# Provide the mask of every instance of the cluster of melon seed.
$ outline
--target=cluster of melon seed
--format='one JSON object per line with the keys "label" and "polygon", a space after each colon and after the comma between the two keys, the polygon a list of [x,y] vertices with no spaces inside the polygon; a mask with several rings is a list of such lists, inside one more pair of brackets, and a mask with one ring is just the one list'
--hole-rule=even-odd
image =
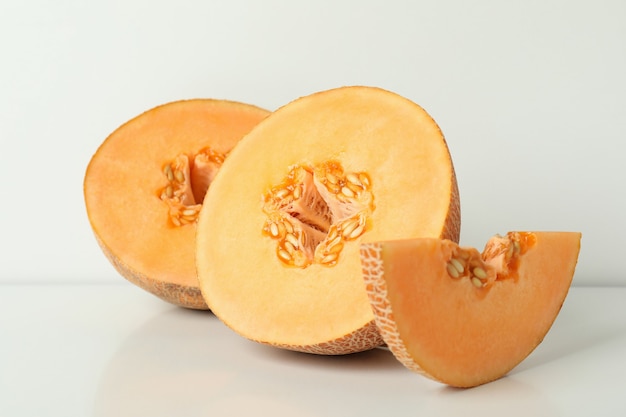
{"label": "cluster of melon seed", "polygon": [[456,247],[450,259],[446,265],[446,269],[450,277],[457,279],[467,277],[476,288],[483,288],[496,277],[492,277],[493,273],[485,264],[482,260],[480,254],[474,248],[464,248]]}
{"label": "cluster of melon seed", "polygon": [[331,226],[325,239],[316,246],[314,258],[316,262],[326,266],[332,266],[337,263],[339,255],[343,249],[345,242],[354,240],[361,236],[365,231],[367,218],[363,213],[357,213],[356,215],[336,223]]}
{"label": "cluster of melon seed", "polygon": [[195,155],[192,160],[187,154],[180,154],[172,161],[163,166],[162,171],[168,183],[159,191],[159,198],[169,206],[169,218],[173,225],[178,227],[196,222],[202,205],[202,201],[208,187],[207,176],[207,171],[218,171],[226,156],[209,148],[204,148]]}
{"label": "cluster of melon seed", "polygon": [[262,230],[264,234],[277,241],[277,257],[284,265],[304,268],[314,263],[326,266],[334,266],[337,262],[346,242],[357,239],[366,231],[368,219],[374,207],[369,176],[364,173],[344,173],[342,166],[337,161],[331,161],[311,167],[301,165],[292,167],[287,176],[280,184],[271,188],[264,196],[264,212],[268,215]]}
{"label": "cluster of melon seed", "polygon": [[278,240],[276,251],[277,257],[286,265],[304,268],[310,264],[308,250],[308,242],[307,235],[299,228],[286,216],[277,215],[266,221],[263,230],[264,234],[274,239]]}
{"label": "cluster of melon seed", "polygon": [[510,232],[505,236],[501,236],[497,235],[491,238],[487,243],[484,251],[482,257],[485,262],[496,264],[498,273],[496,279],[503,279],[507,277],[514,280],[518,275],[518,271],[521,256],[525,254],[535,243],[536,239],[534,233],[524,232]]}
{"label": "cluster of melon seed", "polygon": [[512,232],[504,236],[496,235],[490,239],[485,248],[483,258],[488,259],[493,259],[497,257],[502,257],[506,264],[508,264],[515,260],[517,256],[525,252],[530,243],[526,242],[525,234],[517,232]]}
{"label": "cluster of melon seed", "polygon": [[534,238],[531,233],[511,232],[504,237],[497,235],[489,240],[481,256],[476,249],[455,247],[450,259],[446,265],[446,269],[450,277],[457,279],[467,276],[475,287],[482,288],[497,280],[517,277],[520,258],[534,243]]}
{"label": "cluster of melon seed", "polygon": [[370,190],[371,186],[371,181],[367,173],[363,172],[350,173],[344,174],[344,171],[340,163],[336,161],[329,161],[316,167],[314,172],[316,180],[325,186],[327,190],[335,196],[340,202],[350,202],[371,196]]}

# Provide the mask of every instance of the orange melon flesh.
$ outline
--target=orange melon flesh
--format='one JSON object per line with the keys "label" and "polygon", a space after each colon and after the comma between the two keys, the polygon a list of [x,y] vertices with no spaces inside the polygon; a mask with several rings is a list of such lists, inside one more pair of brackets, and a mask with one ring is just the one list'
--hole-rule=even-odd
{"label": "orange melon flesh", "polygon": [[[344,87],[318,93],[295,100],[276,111],[251,131],[237,146],[224,164],[200,213],[197,238],[197,262],[200,287],[208,305],[219,318],[238,333],[252,340],[297,351],[321,354],[344,354],[372,348],[382,343],[373,321],[373,315],[362,283],[358,244],[363,241],[423,236],[458,238],[460,217],[457,186],[451,159],[441,131],[429,115],[418,105],[391,92],[369,87]],[[268,221],[268,214],[263,211],[272,189],[278,195],[292,167],[319,168],[323,171],[335,162],[347,173],[362,173],[371,179],[369,212],[360,236],[344,242],[336,264],[325,265],[309,260],[306,266],[287,265],[281,261],[277,241],[267,236],[279,230]],[[212,241],[213,235],[222,236],[218,245]]]}
{"label": "orange melon flesh", "polygon": [[[576,232],[513,232],[504,237],[493,237],[480,255],[475,249],[458,247],[456,243],[437,239],[402,240],[364,244],[361,249],[364,279],[379,329],[390,350],[407,368],[449,385],[460,387],[476,386],[502,377],[528,356],[543,339],[558,314],[570,287],[579,253],[581,234]],[[463,262],[463,273],[452,271],[456,278],[450,275],[452,257]],[[479,281],[471,271],[481,268]],[[459,254],[469,255],[469,261],[461,258]]]}
{"label": "orange melon flesh", "polygon": [[[195,266],[195,221],[177,228],[169,219],[169,206],[159,197],[169,182],[162,168],[181,154],[191,156],[206,147],[221,154],[227,154],[241,138],[270,112],[248,104],[213,99],[196,99],[171,102],[152,109],[127,122],[112,133],[101,145],[89,163],[84,180],[84,196],[89,220],[98,242],[104,253],[120,273],[131,282],[168,302],[185,307],[199,309],[207,308],[198,287]],[[207,185],[209,179],[199,178],[197,183]]]}

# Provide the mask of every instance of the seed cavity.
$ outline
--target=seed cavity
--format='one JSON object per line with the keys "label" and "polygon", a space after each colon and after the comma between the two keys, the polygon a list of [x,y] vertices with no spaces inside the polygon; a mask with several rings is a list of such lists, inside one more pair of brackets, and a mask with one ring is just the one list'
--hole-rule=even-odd
{"label": "seed cavity", "polygon": [[226,155],[207,147],[194,154],[180,154],[163,166],[162,170],[166,183],[157,193],[158,197],[167,205],[170,223],[175,227],[179,227],[195,223],[207,191],[225,159]]}
{"label": "seed cavity", "polygon": [[[343,166],[337,161],[329,161],[316,165],[295,165],[290,168],[286,177],[281,183],[268,189],[263,198],[263,210],[267,218],[262,228],[263,234],[276,241],[278,258],[284,265],[303,268],[316,264],[332,267],[337,264],[346,243],[357,240],[370,228],[370,218],[375,208],[369,175],[363,172],[345,172]],[[294,249],[288,258],[280,251],[286,241]]]}
{"label": "seed cavity", "polygon": [[488,283],[489,275],[479,253],[474,249],[455,247],[451,257],[446,264],[446,270],[449,276],[454,279],[467,278],[475,288],[484,288]]}
{"label": "seed cavity", "polygon": [[491,265],[495,272],[495,276],[494,280],[516,279],[520,276],[518,272],[521,260],[525,253],[533,247],[536,241],[535,235],[530,232],[508,232],[505,236],[497,235],[493,237],[488,241],[482,254],[482,259],[485,264]]}
{"label": "seed cavity", "polygon": [[525,253],[533,247],[536,241],[535,235],[530,232],[510,232],[505,236],[496,235],[488,241],[482,253],[472,248],[462,248],[455,245],[451,249],[450,257],[445,266],[449,277],[456,279],[466,277],[475,288],[489,288],[494,282],[507,279],[518,279],[520,264]]}

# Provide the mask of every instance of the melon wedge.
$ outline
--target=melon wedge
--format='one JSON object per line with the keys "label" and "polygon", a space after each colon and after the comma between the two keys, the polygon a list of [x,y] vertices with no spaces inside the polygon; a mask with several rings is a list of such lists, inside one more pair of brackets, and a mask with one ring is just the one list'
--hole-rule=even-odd
{"label": "melon wedge", "polygon": [[[420,106],[394,93],[371,87],[342,87],[297,99],[274,112],[250,132],[237,146],[223,165],[201,210],[198,225],[196,257],[200,287],[209,307],[221,320],[242,336],[258,342],[297,351],[321,354],[345,354],[369,349],[382,344],[362,281],[359,254],[359,242],[426,236],[458,240],[460,223],[459,197],[452,161],[444,138],[437,124]],[[212,236],[221,236],[217,245]]]}
{"label": "melon wedge", "polygon": [[101,145],[91,159],[84,177],[84,196],[88,217],[97,241],[104,253],[120,274],[133,283],[164,300],[179,306],[195,309],[207,309],[198,287],[195,269],[195,243],[196,221],[205,194],[226,156],[239,140],[270,112],[248,104],[212,99],[195,99],[171,102],[152,109],[127,122],[112,133]]}
{"label": "melon wedge", "polygon": [[390,350],[407,368],[451,386],[470,387],[482,384],[502,377],[528,356],[543,339],[555,320],[570,288],[580,248],[581,234],[576,232],[511,232],[504,236],[495,236],[487,244],[482,254],[472,248],[462,248],[452,241],[428,238],[366,243],[361,246],[363,275],[377,325]]}

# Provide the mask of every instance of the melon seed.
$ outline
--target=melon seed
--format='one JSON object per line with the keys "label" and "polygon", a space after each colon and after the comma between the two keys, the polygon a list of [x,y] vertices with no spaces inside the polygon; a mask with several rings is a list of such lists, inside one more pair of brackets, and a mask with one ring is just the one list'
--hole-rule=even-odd
{"label": "melon seed", "polygon": [[460,273],[459,272],[452,263],[447,263],[446,268],[447,271],[449,275],[453,278],[458,278],[460,277]]}
{"label": "melon seed", "polygon": [[479,267],[475,267],[472,272],[478,278],[482,280],[486,279],[487,278],[487,274],[485,270],[483,268]]}
{"label": "melon seed", "polygon": [[460,273],[458,274],[463,274],[463,273],[465,269],[462,263],[459,259],[455,258],[453,258],[450,260],[450,264]]}
{"label": "melon seed", "polygon": [[471,281],[474,286],[478,288],[482,288],[484,284],[483,283],[481,280],[476,277],[472,277]]}

